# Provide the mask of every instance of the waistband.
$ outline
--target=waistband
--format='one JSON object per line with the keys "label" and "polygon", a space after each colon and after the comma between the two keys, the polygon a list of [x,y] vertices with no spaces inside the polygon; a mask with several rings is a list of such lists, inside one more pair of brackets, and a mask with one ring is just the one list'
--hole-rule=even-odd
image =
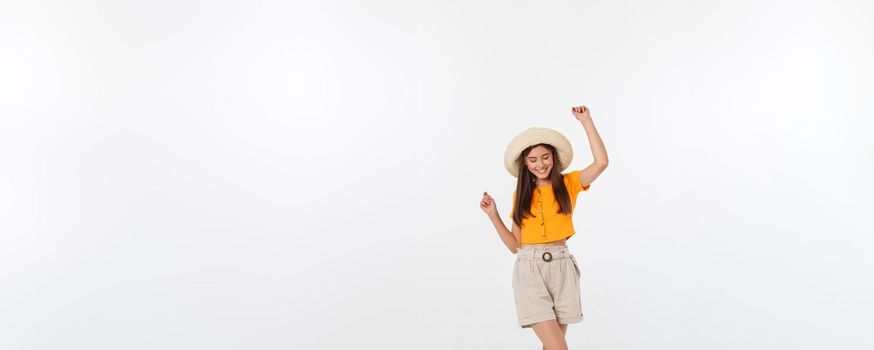
{"label": "waistband", "polygon": [[522,259],[530,259],[548,261],[565,258],[569,257],[571,255],[567,246],[525,246],[517,252],[517,256]]}

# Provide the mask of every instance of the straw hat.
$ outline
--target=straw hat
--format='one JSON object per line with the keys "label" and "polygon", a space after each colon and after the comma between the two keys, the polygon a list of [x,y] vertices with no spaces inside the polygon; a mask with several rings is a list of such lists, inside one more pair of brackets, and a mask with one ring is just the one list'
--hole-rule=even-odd
{"label": "straw hat", "polygon": [[531,146],[543,143],[551,145],[556,148],[561,164],[560,172],[566,170],[573,158],[573,151],[570,141],[562,134],[552,129],[536,127],[532,127],[524,131],[512,139],[508,145],[505,152],[504,159],[505,167],[512,176],[517,177],[519,173],[518,165],[516,162],[522,151]]}

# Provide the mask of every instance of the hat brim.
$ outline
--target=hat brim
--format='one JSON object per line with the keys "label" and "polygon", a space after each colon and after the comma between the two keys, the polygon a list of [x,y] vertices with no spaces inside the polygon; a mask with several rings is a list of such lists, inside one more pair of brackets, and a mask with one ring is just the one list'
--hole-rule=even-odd
{"label": "hat brim", "polygon": [[572,160],[573,156],[573,151],[570,141],[563,135],[556,130],[545,128],[533,127],[524,131],[512,139],[505,150],[504,161],[506,170],[514,177],[518,177],[520,169],[516,161],[520,155],[526,148],[539,144],[549,144],[556,148],[561,164],[560,172],[563,172],[568,167]]}

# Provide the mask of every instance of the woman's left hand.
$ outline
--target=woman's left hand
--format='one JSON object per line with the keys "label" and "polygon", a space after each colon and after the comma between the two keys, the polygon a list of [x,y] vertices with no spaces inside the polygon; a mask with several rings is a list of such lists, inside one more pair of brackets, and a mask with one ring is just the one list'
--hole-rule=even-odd
{"label": "woman's left hand", "polygon": [[572,113],[576,118],[577,120],[581,121],[587,118],[590,118],[589,109],[585,106],[580,106],[576,107],[572,107]]}

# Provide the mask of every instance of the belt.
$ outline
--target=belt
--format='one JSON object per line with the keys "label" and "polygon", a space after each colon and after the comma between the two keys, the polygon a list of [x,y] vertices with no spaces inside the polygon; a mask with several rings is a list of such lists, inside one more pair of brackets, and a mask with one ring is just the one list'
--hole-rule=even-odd
{"label": "belt", "polygon": [[533,248],[535,249],[526,249],[520,250],[517,254],[521,257],[527,258],[531,258],[537,260],[542,260],[546,262],[549,262],[555,259],[564,258],[570,255],[566,248],[560,249],[552,249],[548,250]]}

